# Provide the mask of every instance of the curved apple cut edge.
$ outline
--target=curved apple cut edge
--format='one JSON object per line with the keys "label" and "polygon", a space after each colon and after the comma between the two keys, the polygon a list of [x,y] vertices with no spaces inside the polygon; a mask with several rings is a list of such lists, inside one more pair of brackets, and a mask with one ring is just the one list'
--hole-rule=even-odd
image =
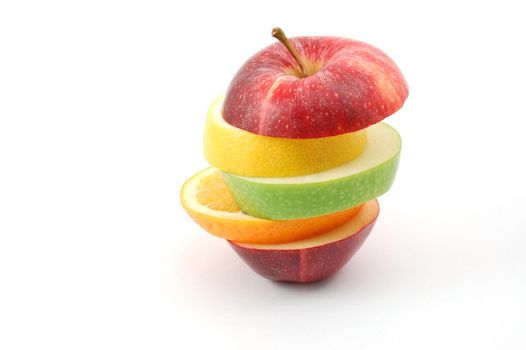
{"label": "curved apple cut edge", "polygon": [[287,243],[275,244],[255,244],[230,241],[229,242],[237,246],[248,249],[265,250],[296,250],[314,248],[334,243],[348,238],[360,232],[370,224],[376,220],[379,214],[380,209],[377,199],[375,199],[365,203],[359,213],[347,222],[340,226],[330,231],[304,239]]}

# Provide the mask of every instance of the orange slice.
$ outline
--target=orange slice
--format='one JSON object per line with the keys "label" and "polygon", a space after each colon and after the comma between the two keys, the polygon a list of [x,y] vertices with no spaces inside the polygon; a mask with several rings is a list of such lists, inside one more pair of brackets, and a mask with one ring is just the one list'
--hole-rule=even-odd
{"label": "orange slice", "polygon": [[277,221],[261,219],[243,213],[238,207],[224,183],[220,172],[215,168],[209,168],[195,175],[186,181],[181,190],[181,203],[183,207],[194,220],[198,224],[211,234],[233,241],[246,243],[269,244],[284,243],[303,239],[332,230],[348,221],[360,211],[361,205],[342,211],[322,216],[303,219],[287,220],[277,220]]}

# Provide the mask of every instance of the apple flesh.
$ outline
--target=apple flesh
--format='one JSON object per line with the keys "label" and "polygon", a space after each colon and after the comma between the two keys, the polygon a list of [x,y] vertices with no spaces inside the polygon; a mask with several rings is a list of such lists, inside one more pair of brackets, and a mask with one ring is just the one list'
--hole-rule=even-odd
{"label": "apple flesh", "polygon": [[355,159],[341,166],[317,173],[294,177],[267,178],[243,177],[223,172],[223,179],[234,199],[242,211],[256,217],[274,220],[287,220],[319,216],[347,209],[378,197],[388,191],[394,181],[401,151],[401,137],[395,129],[384,123],[380,123],[367,128],[368,143],[364,151]]}
{"label": "apple flesh", "polygon": [[284,138],[316,138],[332,136],[357,131],[379,122],[401,108],[408,95],[407,83],[396,64],[382,51],[366,43],[350,39],[334,37],[298,37],[290,39],[306,66],[308,76],[302,77],[297,63],[284,45],[279,42],[269,46],[253,56],[242,66],[234,77],[228,88],[223,109],[223,117],[229,124],[256,134]]}
{"label": "apple flesh", "polygon": [[253,244],[229,242],[234,250],[255,272],[270,280],[303,283],[319,281],[332,275],[344,266],[360,248],[374,226],[379,213],[379,205],[375,199],[366,203],[360,212],[352,219],[343,225],[326,233],[298,241],[282,244]]}

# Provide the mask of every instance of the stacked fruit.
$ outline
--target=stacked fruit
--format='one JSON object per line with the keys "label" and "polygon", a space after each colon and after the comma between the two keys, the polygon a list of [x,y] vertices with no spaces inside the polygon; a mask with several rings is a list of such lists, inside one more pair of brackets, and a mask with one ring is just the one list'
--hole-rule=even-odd
{"label": "stacked fruit", "polygon": [[275,28],[273,34],[279,41],[256,54],[242,66],[232,81],[225,97],[216,99],[209,108],[205,129],[204,156],[213,166],[195,175],[182,186],[181,199],[183,206],[195,221],[210,233],[226,239],[246,263],[262,276],[279,281],[310,282],[327,277],[343,266],[359,248],[373,227],[379,212],[376,198],[388,190],[394,179],[400,155],[401,141],[396,130],[380,121],[395,112],[403,105],[408,93],[406,82],[394,62],[379,50],[365,43],[343,38],[327,37],[299,37],[288,40],[280,29]]}

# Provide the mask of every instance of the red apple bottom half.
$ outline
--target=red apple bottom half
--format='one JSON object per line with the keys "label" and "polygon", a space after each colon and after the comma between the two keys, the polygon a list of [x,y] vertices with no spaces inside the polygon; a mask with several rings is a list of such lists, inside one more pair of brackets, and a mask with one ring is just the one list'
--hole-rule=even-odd
{"label": "red apple bottom half", "polygon": [[332,275],[345,265],[359,249],[373,228],[379,213],[379,206],[376,199],[366,203],[358,214],[349,221],[341,226],[328,232],[302,240],[281,244],[251,244],[228,241],[235,252],[257,273],[265,278],[277,281],[304,283],[319,281]]}

